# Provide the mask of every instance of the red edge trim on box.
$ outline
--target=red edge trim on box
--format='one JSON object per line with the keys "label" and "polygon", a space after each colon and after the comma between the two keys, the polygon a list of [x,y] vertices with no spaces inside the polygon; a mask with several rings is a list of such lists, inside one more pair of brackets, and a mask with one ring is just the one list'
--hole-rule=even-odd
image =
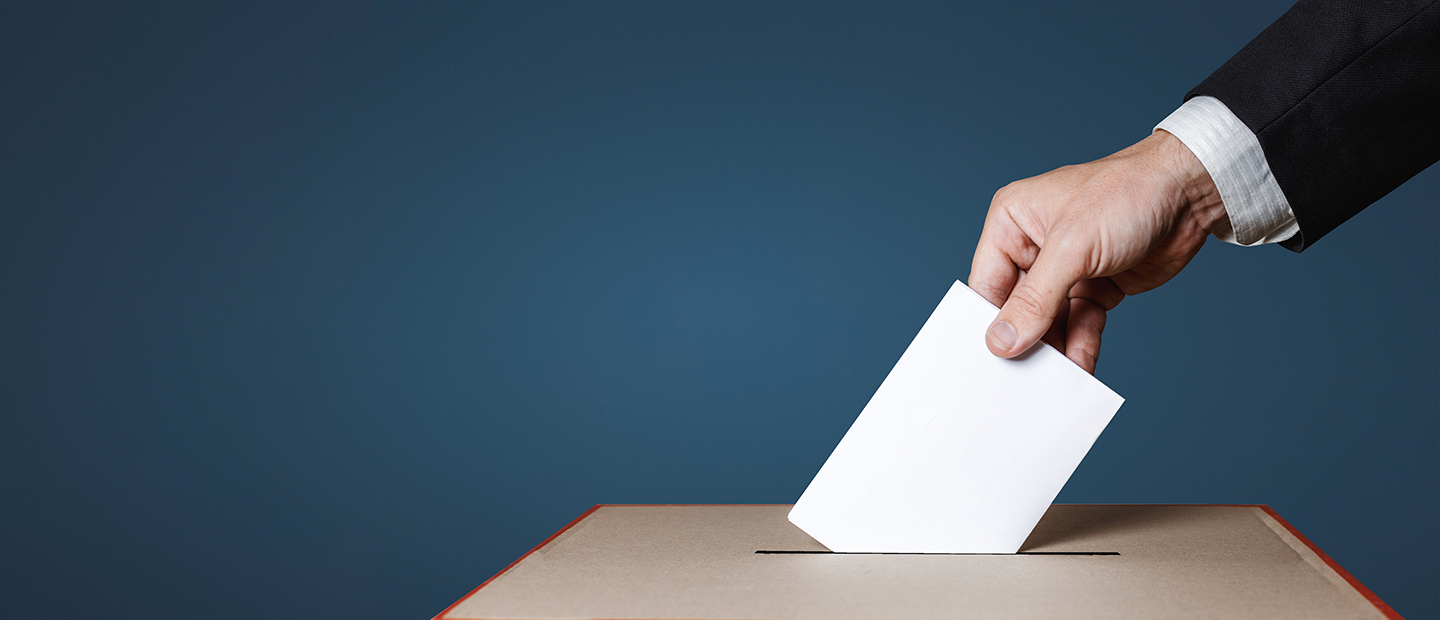
{"label": "red edge trim on box", "polygon": [[521,556],[451,605],[435,616],[433,620],[444,620],[444,616],[454,608],[484,587],[514,567],[524,559],[549,543],[569,529],[599,509],[602,505],[597,504],[589,509],[562,528]]}
{"label": "red edge trim on box", "polygon": [[[1214,506],[1221,507],[1244,507],[1259,508],[1275,520],[1316,554],[1328,566],[1332,569],[1387,618],[1394,620],[1404,620],[1404,618],[1318,547],[1275,511],[1267,505],[1261,504],[1128,504],[1136,505]],[[533,553],[543,547],[599,509],[608,506],[722,506],[726,505],[743,506],[770,506],[786,504],[597,504],[508,565],[503,569],[435,616],[433,620],[447,620],[443,617],[461,603],[519,563]]]}
{"label": "red edge trim on box", "polygon": [[446,620],[445,617],[450,611],[490,583],[517,565],[526,558],[551,542],[568,530],[601,508],[609,506],[638,506],[642,507],[665,506],[770,506],[787,504],[596,504],[559,530],[531,549],[451,605],[435,616],[432,620]]}
{"label": "red edge trim on box", "polygon": [[1387,618],[1394,620],[1403,620],[1403,617],[1341,566],[1277,513],[1267,505],[1257,505],[1261,509],[1283,526],[1293,535],[1318,555],[1321,560],[1339,575]]}

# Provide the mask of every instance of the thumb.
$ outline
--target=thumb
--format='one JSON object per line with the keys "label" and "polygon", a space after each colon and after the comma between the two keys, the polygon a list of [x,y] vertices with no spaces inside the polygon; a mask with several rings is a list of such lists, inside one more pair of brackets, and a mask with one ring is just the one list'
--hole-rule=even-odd
{"label": "thumb", "polygon": [[1027,350],[1041,339],[1066,301],[1068,291],[1083,278],[1083,259],[1053,246],[1049,252],[1042,249],[1032,267],[1011,293],[986,335],[987,344],[992,353],[1000,357],[1011,358]]}

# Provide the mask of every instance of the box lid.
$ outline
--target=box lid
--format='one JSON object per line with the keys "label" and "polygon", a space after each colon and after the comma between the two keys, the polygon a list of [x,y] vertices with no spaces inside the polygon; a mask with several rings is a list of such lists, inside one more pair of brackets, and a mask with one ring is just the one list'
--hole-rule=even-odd
{"label": "box lid", "polygon": [[1158,618],[1396,618],[1400,617],[1267,507],[1250,505],[1053,505],[1017,555],[833,554],[786,520],[789,505],[603,506],[595,507],[436,617],[444,619],[641,618]]}

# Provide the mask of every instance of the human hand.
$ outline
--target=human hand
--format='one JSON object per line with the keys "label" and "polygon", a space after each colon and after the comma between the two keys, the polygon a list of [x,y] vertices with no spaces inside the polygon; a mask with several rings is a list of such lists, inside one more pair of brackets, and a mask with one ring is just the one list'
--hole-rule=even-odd
{"label": "human hand", "polygon": [[1093,375],[1107,313],[1127,296],[1154,289],[1176,275],[1197,253],[1211,230],[1228,216],[1208,172],[1182,142],[1162,129],[1132,146],[1098,161],[1064,167],[1007,185],[995,194],[972,263],[968,286],[1002,309],[985,336],[991,352],[1006,359],[1023,353],[1042,338]]}

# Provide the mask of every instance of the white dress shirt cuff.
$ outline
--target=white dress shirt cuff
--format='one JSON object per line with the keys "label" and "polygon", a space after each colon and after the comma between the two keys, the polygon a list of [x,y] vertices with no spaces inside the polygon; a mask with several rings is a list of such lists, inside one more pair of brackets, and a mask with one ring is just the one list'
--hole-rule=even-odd
{"label": "white dress shirt cuff", "polygon": [[1288,239],[1299,231],[1295,216],[1283,192],[1273,177],[1256,135],[1220,101],[1212,97],[1198,96],[1189,100],[1155,127],[1176,136],[1190,149],[1210,174],[1227,211],[1230,221],[1220,223],[1212,233],[1222,241],[1244,246],[1272,243]]}

